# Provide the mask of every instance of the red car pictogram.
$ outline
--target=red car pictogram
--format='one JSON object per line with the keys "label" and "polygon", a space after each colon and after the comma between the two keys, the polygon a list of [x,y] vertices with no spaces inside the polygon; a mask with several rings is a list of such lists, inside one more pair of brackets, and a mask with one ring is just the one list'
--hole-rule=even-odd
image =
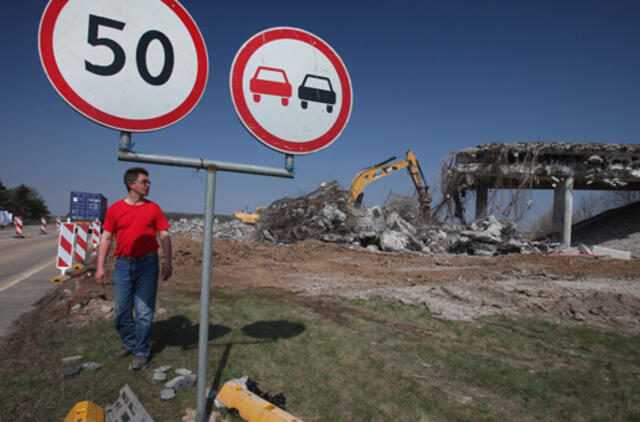
{"label": "red car pictogram", "polygon": [[286,73],[282,69],[260,66],[256,71],[254,76],[250,81],[250,91],[254,94],[253,98],[255,102],[260,102],[260,94],[271,95],[282,97],[281,100],[283,106],[287,106],[292,93],[292,87],[288,80]]}

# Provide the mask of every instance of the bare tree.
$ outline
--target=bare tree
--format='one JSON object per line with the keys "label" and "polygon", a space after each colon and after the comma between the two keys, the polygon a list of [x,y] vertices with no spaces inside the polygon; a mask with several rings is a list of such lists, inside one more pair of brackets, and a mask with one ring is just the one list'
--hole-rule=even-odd
{"label": "bare tree", "polygon": [[575,208],[574,207],[573,218],[574,222],[578,222],[592,217],[609,208],[608,206],[608,202],[603,194],[599,193],[592,193],[588,195],[580,198]]}
{"label": "bare tree", "polygon": [[618,207],[630,204],[636,202],[640,201],[640,191],[614,191],[608,192],[608,196],[611,203],[612,207]]}

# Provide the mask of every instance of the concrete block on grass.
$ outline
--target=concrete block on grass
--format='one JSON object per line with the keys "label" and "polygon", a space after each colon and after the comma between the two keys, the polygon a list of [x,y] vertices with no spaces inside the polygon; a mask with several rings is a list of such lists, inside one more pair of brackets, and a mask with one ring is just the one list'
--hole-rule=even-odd
{"label": "concrete block on grass", "polygon": [[82,367],[85,369],[92,371],[94,371],[101,368],[102,366],[102,365],[96,362],[87,362],[82,365]]}
{"label": "concrete block on grass", "polygon": [[179,368],[174,371],[179,375],[189,375],[193,373],[191,370],[184,368]]}
{"label": "concrete block on grass", "polygon": [[76,362],[82,359],[83,356],[81,355],[74,355],[76,356],[71,356],[63,358],[61,361],[62,364],[65,365],[71,364]]}
{"label": "concrete block on grass", "polygon": [[161,389],[160,395],[162,400],[169,400],[174,398],[176,393],[176,391],[172,388],[166,388],[162,390]]}
{"label": "concrete block on grass", "polygon": [[167,377],[167,375],[165,372],[155,371],[153,375],[153,380],[156,382],[161,382],[166,381]]}
{"label": "concrete block on grass", "polygon": [[178,392],[184,392],[189,390],[194,387],[197,377],[195,374],[191,374],[187,375],[182,375],[174,378],[165,384],[165,387],[174,389]]}
{"label": "concrete block on grass", "polygon": [[71,366],[66,366],[63,371],[63,372],[65,378],[69,378],[79,373],[82,369],[82,367],[78,365],[69,365]]}

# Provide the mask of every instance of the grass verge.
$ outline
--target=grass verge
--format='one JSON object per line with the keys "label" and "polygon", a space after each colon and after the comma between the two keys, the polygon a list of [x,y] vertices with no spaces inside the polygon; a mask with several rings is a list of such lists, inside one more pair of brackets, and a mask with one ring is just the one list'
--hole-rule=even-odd
{"label": "grass verge", "polygon": [[[248,375],[259,383],[261,390],[274,394],[281,392],[287,397],[287,411],[307,421],[640,421],[640,339],[620,332],[595,330],[584,326],[529,319],[494,317],[471,324],[436,320],[423,308],[379,301],[324,301],[232,291],[214,291],[211,312],[207,383],[218,390],[227,379]],[[181,420],[186,408],[196,408],[196,390],[180,393],[172,401],[162,401],[158,395],[163,385],[152,382],[152,369],[165,364],[197,370],[199,297],[160,298],[158,305],[169,311],[157,318],[153,336],[151,369],[135,373],[127,371],[128,360],[113,362],[108,355],[119,347],[119,341],[110,321],[98,321],[81,328],[69,328],[62,330],[63,341],[53,342],[38,365],[2,366],[0,377],[0,420],[61,421],[77,401],[89,400],[102,406],[115,401],[119,389],[127,382],[156,422]],[[61,358],[78,354],[83,355],[83,362],[95,361],[104,365],[97,372],[83,371],[69,379],[62,376]],[[231,420],[241,419],[223,411],[223,416]]]}

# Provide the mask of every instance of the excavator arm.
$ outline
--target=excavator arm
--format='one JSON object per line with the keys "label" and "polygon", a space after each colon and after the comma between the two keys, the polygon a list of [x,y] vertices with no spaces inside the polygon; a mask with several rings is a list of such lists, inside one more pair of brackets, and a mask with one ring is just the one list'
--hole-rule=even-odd
{"label": "excavator arm", "polygon": [[416,156],[412,151],[408,150],[407,153],[406,159],[409,163],[408,167],[408,171],[411,177],[417,192],[421,211],[424,216],[430,216],[430,209],[432,198],[429,192],[429,188]]}
{"label": "excavator arm", "polygon": [[430,212],[431,197],[429,193],[429,189],[415,154],[409,150],[405,159],[394,162],[391,162],[397,158],[393,157],[383,162],[365,169],[358,173],[354,178],[349,189],[349,196],[356,206],[360,206],[362,202],[364,187],[377,180],[406,167],[417,191],[421,210],[424,216],[428,216]]}
{"label": "excavator arm", "polygon": [[350,198],[357,206],[361,205],[363,196],[362,192],[365,186],[379,179],[407,167],[410,163],[406,160],[401,160],[393,163],[389,163],[397,158],[394,156],[380,163],[365,169],[358,173],[354,178],[351,184],[349,191]]}

